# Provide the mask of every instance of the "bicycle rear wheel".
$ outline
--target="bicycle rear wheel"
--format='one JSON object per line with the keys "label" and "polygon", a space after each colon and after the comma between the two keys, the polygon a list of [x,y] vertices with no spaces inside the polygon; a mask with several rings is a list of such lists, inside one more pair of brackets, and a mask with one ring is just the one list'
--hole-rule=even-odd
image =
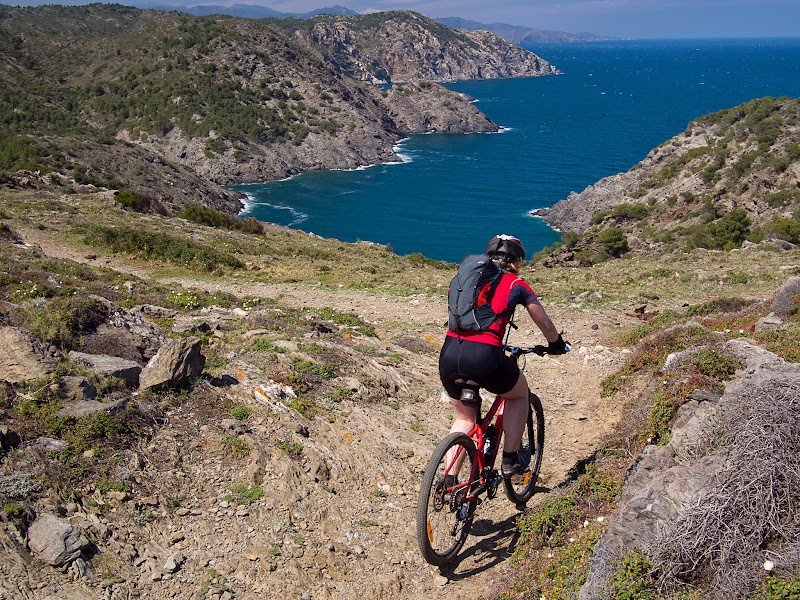
{"label": "bicycle rear wheel", "polygon": [[[416,532],[419,549],[427,562],[437,566],[445,566],[453,561],[465,542],[472,523],[477,501],[464,501],[468,492],[467,485],[476,455],[476,449],[473,441],[467,434],[455,432],[445,437],[436,447],[429,461],[424,474],[418,500],[416,520]],[[456,484],[449,488],[445,488],[445,475],[456,475]],[[463,459],[457,473],[453,473],[453,465]]]}
{"label": "bicycle rear wheel", "polygon": [[530,392],[528,417],[520,447],[521,452],[530,452],[530,463],[524,471],[504,480],[507,498],[517,504],[524,504],[533,496],[541,465],[544,439],[544,416],[541,401],[534,393]]}

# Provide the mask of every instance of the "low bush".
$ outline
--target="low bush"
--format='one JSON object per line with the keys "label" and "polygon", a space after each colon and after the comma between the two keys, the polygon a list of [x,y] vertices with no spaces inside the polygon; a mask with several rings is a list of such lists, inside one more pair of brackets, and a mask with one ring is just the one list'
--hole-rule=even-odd
{"label": "low bush", "polygon": [[193,222],[211,227],[232,230],[241,231],[255,235],[263,235],[263,225],[258,221],[252,217],[248,217],[242,220],[223,213],[199,204],[191,204],[178,213],[177,216]]}
{"label": "low bush", "polygon": [[598,237],[601,247],[609,256],[617,257],[628,251],[629,247],[628,241],[623,229],[614,227],[603,230]]}
{"label": "low bush", "polygon": [[114,192],[114,199],[124,208],[132,210],[136,212],[144,213],[149,212],[156,212],[163,215],[167,213],[162,204],[155,199],[145,195],[123,189]]}
{"label": "low bush", "polygon": [[92,233],[83,239],[86,244],[98,246],[110,252],[127,254],[133,258],[152,260],[162,260],[194,270],[215,271],[224,267],[235,269],[243,268],[245,264],[229,254],[217,251],[203,245],[159,232],[152,232],[121,228],[96,227]]}

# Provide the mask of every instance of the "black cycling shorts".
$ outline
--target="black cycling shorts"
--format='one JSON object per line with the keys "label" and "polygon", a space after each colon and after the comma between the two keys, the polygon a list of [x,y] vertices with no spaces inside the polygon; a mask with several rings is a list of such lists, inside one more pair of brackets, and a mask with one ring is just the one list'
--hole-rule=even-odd
{"label": "black cycling shorts", "polygon": [[479,342],[469,341],[447,336],[439,356],[439,374],[446,393],[452,398],[460,398],[462,388],[468,386],[455,384],[456,379],[470,380],[475,381],[481,387],[494,394],[503,394],[509,392],[517,383],[520,371],[515,361],[504,353],[503,348]]}

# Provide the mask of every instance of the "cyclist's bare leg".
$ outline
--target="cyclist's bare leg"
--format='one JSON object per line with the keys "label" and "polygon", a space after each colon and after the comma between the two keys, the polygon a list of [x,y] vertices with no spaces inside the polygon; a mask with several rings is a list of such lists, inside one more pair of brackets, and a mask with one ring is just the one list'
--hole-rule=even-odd
{"label": "cyclist's bare leg", "polygon": [[461,432],[469,434],[476,424],[476,414],[475,407],[466,405],[457,399],[451,397],[450,400],[454,408],[454,418],[451,426],[450,433],[457,432]]}
{"label": "cyclist's bare leg", "polygon": [[[454,419],[449,433],[458,432],[469,434],[475,426],[477,417],[475,407],[466,405],[459,400],[461,399],[450,398],[454,408]],[[460,457],[460,459],[453,470],[452,475],[457,475],[464,457]],[[454,448],[447,456],[448,462],[454,459],[452,455],[455,450]]]}
{"label": "cyclist's bare leg", "polygon": [[503,419],[504,441],[504,451],[509,452],[515,452],[519,449],[525,426],[529,408],[529,389],[524,374],[520,372],[518,380],[515,386],[508,393],[502,394],[506,399]]}

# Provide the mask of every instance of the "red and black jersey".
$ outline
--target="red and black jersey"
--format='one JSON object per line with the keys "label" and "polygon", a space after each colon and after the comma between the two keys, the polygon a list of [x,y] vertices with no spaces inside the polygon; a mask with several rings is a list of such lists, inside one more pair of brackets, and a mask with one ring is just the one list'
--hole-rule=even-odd
{"label": "red and black jersey", "polygon": [[521,305],[526,307],[532,302],[537,301],[537,297],[527,283],[517,275],[513,273],[504,273],[491,301],[491,306],[495,313],[505,315],[498,318],[490,327],[490,331],[469,333],[465,332],[458,333],[448,330],[447,336],[502,347],[502,340],[509,322],[516,306]]}

